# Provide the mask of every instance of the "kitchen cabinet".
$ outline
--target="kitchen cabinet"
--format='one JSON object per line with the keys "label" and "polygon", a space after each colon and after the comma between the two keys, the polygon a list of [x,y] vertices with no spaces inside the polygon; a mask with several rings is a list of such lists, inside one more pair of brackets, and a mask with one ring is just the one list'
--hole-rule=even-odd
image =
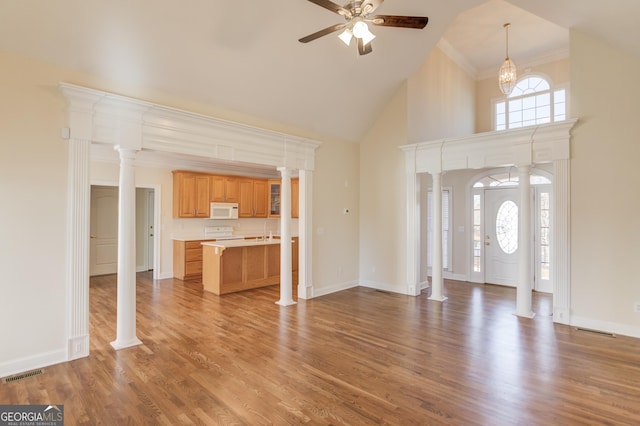
{"label": "kitchen cabinet", "polygon": [[210,175],[197,173],[180,171],[173,171],[173,217],[178,218],[208,218],[210,211]]}
{"label": "kitchen cabinet", "polygon": [[192,241],[174,240],[173,243],[173,273],[175,278],[183,280],[201,279],[203,269],[202,242],[213,240],[196,240]]}
{"label": "kitchen cabinet", "polygon": [[215,175],[211,175],[211,193],[210,198],[211,202],[239,202],[239,181],[238,177]]}
{"label": "kitchen cabinet", "polygon": [[[281,180],[271,179],[268,182],[268,202],[269,200],[268,213],[269,217],[279,217],[281,209]],[[294,177],[291,181],[291,218],[299,218],[299,179]]]}
{"label": "kitchen cabinet", "polygon": [[268,217],[268,183],[267,179],[239,178],[239,218],[264,218]]}

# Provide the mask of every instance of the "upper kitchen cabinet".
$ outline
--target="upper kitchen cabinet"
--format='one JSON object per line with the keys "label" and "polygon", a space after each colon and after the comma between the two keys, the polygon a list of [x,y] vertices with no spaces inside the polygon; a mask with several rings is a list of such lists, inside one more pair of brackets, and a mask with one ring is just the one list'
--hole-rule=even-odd
{"label": "upper kitchen cabinet", "polygon": [[178,218],[208,218],[210,213],[210,176],[206,174],[202,174],[182,171],[173,171],[173,217]]}
{"label": "upper kitchen cabinet", "polygon": [[239,181],[238,177],[227,176],[211,175],[211,202],[239,202]]}
{"label": "upper kitchen cabinet", "polygon": [[252,217],[265,218],[268,216],[268,183],[266,179],[239,178],[239,218],[250,218]]}
{"label": "upper kitchen cabinet", "polygon": [[[269,217],[279,217],[281,210],[281,180],[271,179],[268,182],[269,205],[268,209],[269,213]],[[291,181],[291,218],[299,218],[299,179],[294,177]]]}

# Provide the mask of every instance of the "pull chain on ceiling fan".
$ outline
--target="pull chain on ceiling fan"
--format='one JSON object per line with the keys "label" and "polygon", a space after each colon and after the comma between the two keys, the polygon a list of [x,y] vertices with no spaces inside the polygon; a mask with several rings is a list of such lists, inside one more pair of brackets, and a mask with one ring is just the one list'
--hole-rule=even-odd
{"label": "pull chain on ceiling fan", "polygon": [[378,26],[421,29],[427,25],[428,21],[428,17],[386,15],[380,15],[370,16],[370,14],[380,6],[384,0],[370,0],[352,1],[342,6],[335,3],[329,0],[307,0],[344,17],[345,23],[336,24],[299,39],[300,42],[307,43],[328,34],[341,30],[344,31],[338,36],[345,44],[349,45],[354,36],[357,42],[358,51],[360,55],[368,54],[372,51],[371,42],[376,36],[370,31],[367,24],[372,24]]}

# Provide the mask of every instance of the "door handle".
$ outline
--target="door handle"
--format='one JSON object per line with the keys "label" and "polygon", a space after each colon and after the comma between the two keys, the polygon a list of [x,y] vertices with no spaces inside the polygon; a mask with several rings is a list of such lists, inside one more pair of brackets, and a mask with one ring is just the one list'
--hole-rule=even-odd
{"label": "door handle", "polygon": [[94,235],[90,235],[90,239],[94,239],[98,237]]}
{"label": "door handle", "polygon": [[485,245],[488,246],[492,243],[489,242],[485,242]]}

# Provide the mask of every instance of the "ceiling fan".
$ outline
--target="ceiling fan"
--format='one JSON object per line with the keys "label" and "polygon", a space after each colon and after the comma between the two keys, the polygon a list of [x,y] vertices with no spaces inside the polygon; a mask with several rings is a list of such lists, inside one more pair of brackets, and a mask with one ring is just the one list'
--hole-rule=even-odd
{"label": "ceiling fan", "polygon": [[328,34],[341,30],[344,31],[338,36],[345,44],[349,45],[352,38],[356,38],[359,55],[364,55],[372,52],[371,41],[376,37],[368,29],[368,23],[379,26],[422,29],[428,24],[428,17],[403,16],[387,15],[377,15],[371,16],[370,14],[380,6],[384,0],[363,0],[349,1],[344,7],[329,0],[307,0],[317,5],[343,16],[346,22],[333,25],[305,37],[299,39],[300,42],[307,43]]}

